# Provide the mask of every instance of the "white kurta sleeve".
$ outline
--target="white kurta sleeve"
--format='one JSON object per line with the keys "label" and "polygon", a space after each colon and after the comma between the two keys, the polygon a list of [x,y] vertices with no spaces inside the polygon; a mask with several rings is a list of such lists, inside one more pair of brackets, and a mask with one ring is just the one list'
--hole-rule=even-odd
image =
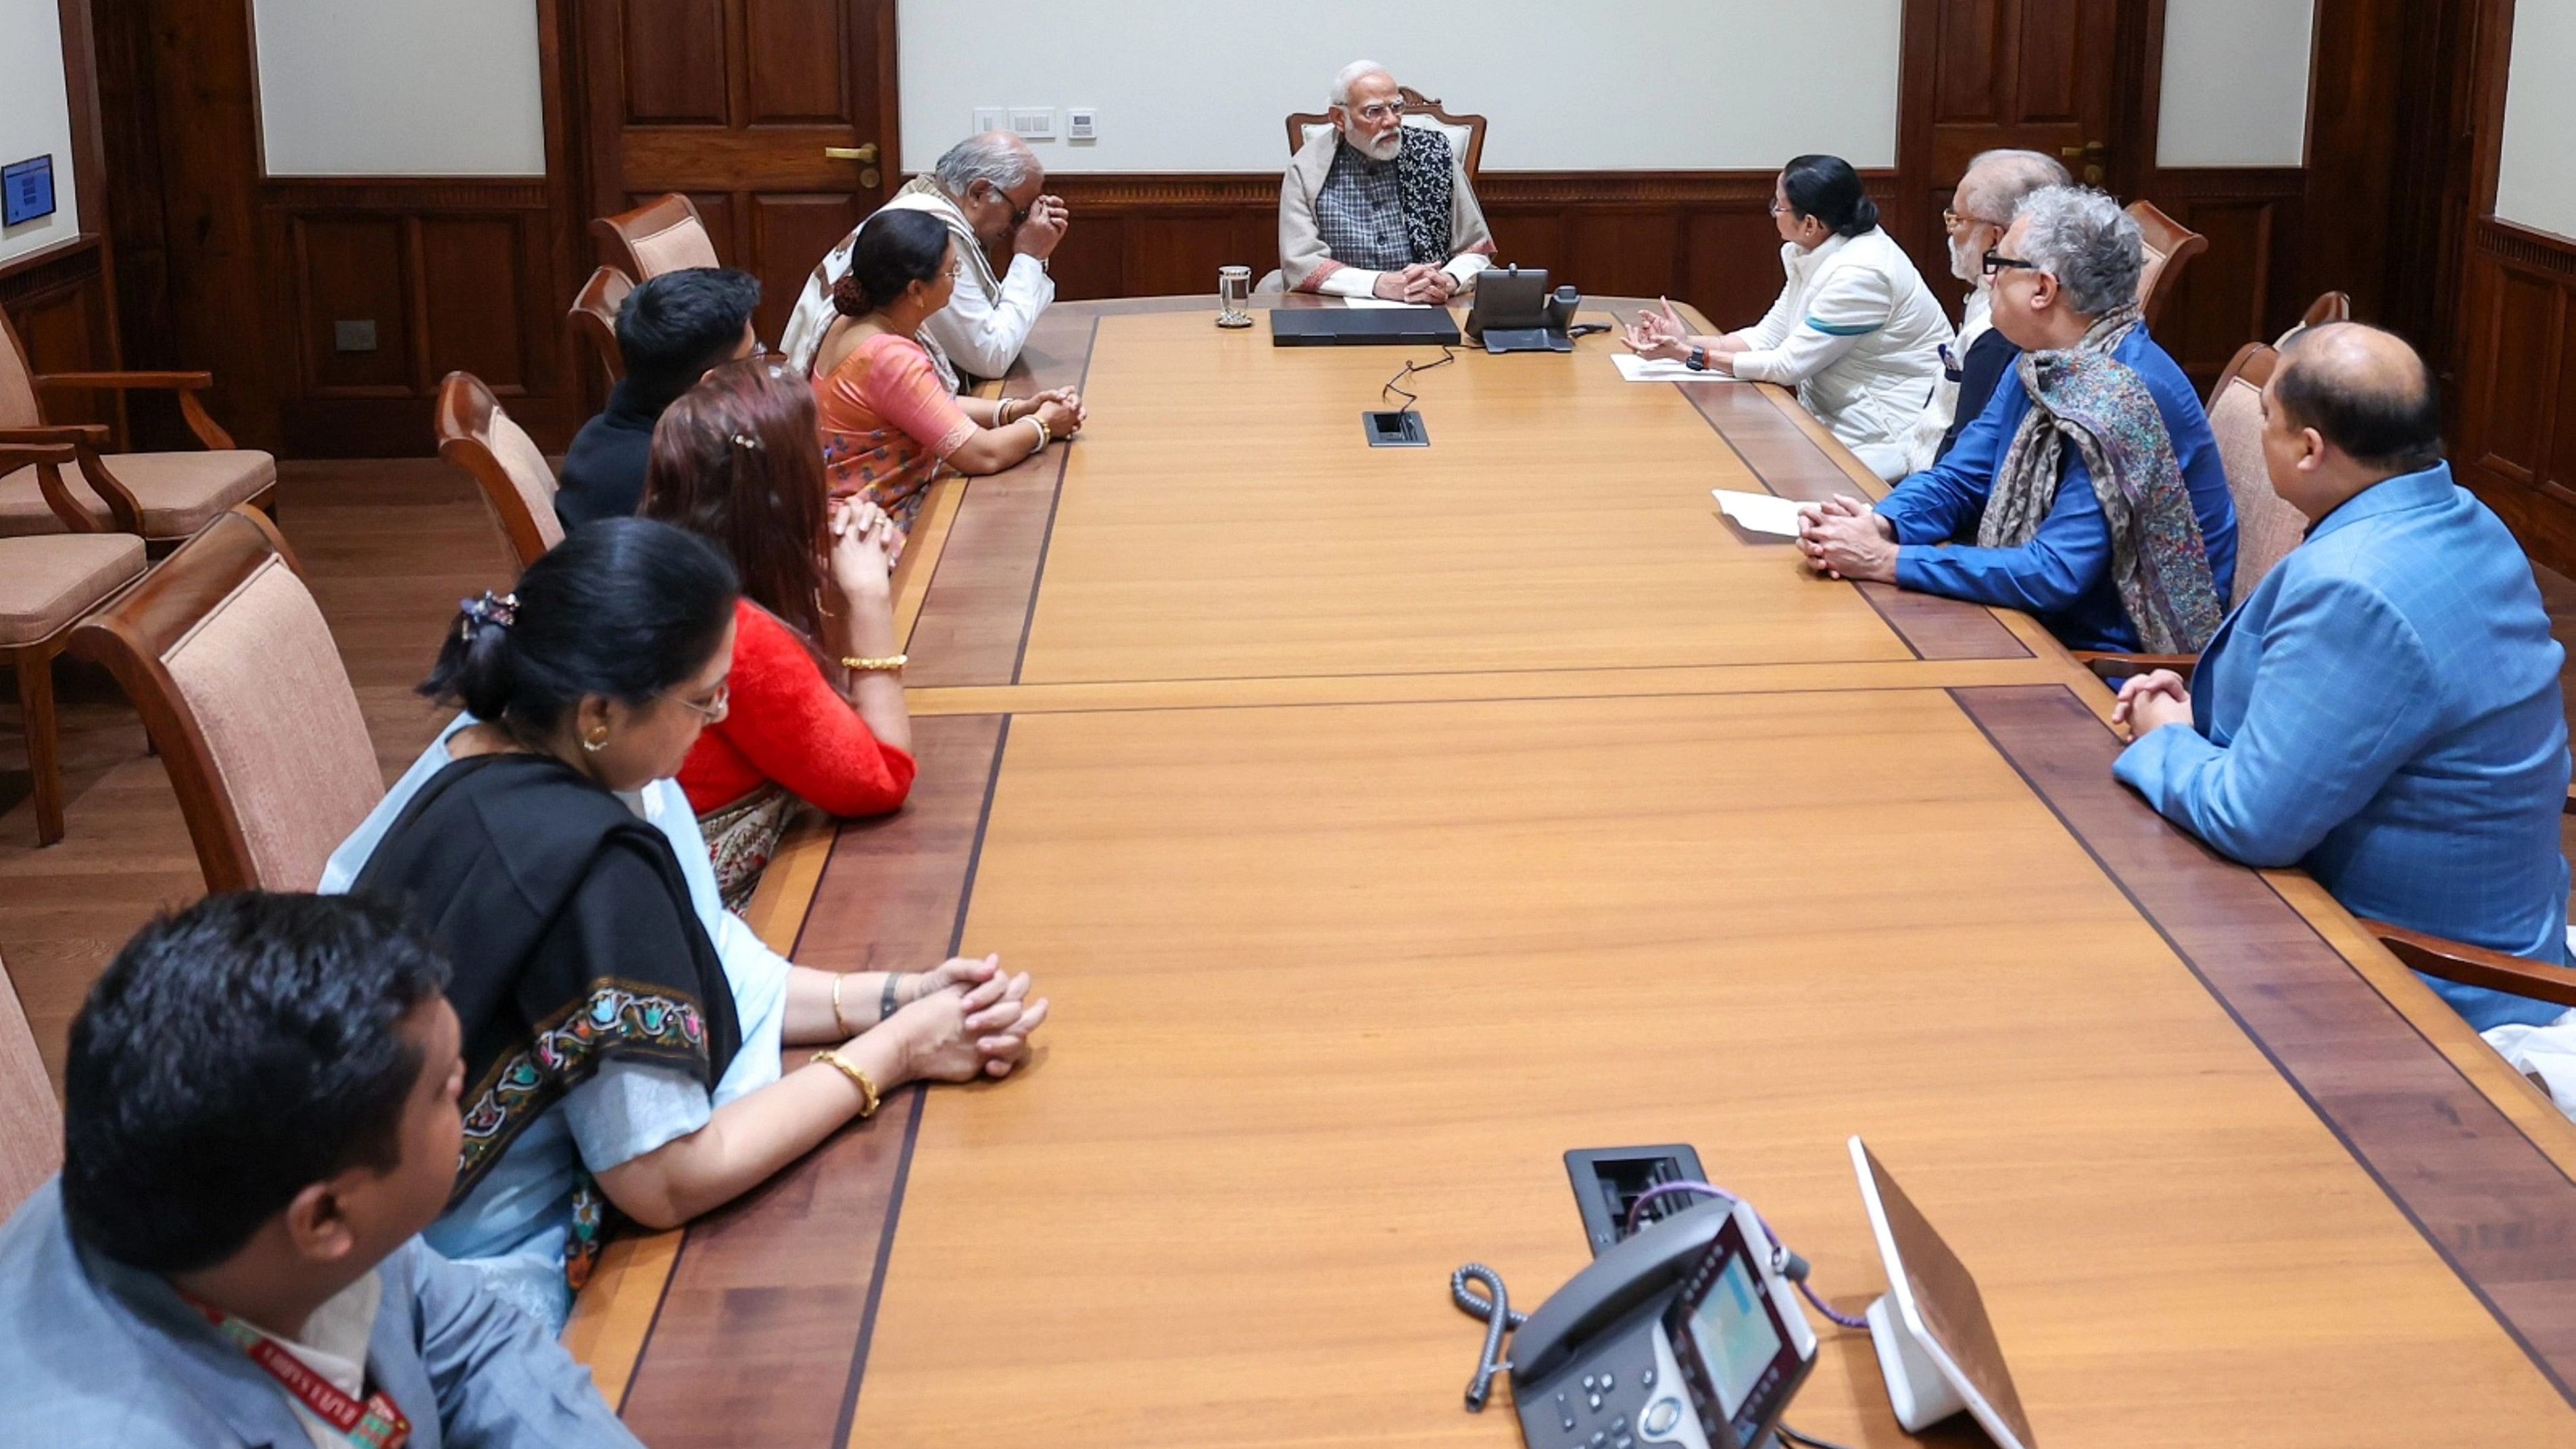
{"label": "white kurta sleeve", "polygon": [[1796,314],[1778,342],[1756,342],[1754,348],[1731,359],[1736,377],[1792,386],[1807,381],[1852,350],[1862,339],[1886,326],[1892,314],[1895,299],[1890,281],[1879,268],[1859,265],[1839,266],[1807,295],[1803,307],[1791,306]]}
{"label": "white kurta sleeve", "polygon": [[1312,289],[1326,295],[1349,297],[1372,297],[1381,272],[1348,266],[1338,266],[1320,276]]}
{"label": "white kurta sleeve", "polygon": [[1022,349],[1037,318],[1054,298],[1054,283],[1038,259],[1024,254],[1015,256],[1003,277],[999,301],[988,300],[977,286],[963,282],[955,289],[950,304],[927,320],[923,329],[959,369],[979,377],[997,378],[1006,373]]}

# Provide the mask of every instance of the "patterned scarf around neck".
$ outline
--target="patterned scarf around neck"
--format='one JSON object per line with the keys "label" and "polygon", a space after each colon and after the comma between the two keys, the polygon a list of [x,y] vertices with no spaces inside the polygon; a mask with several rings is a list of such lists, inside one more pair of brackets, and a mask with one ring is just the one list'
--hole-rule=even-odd
{"label": "patterned scarf around neck", "polygon": [[[1372,256],[1372,239],[1365,234],[1362,219],[1337,206],[1318,205],[1318,234],[1335,259],[1384,271],[1410,264],[1442,265],[1451,260],[1455,177],[1451,148],[1446,137],[1430,128],[1408,127],[1402,132],[1403,144],[1393,160],[1407,255],[1401,259]],[[1346,163],[1354,169],[1381,165],[1344,139],[1339,142],[1344,152],[1335,169]],[[1357,187],[1357,174],[1342,179],[1343,184]],[[1336,178],[1328,174],[1326,185],[1331,188]]]}
{"label": "patterned scarf around neck", "polygon": [[2148,653],[2196,653],[2212,638],[2224,616],[2191,498],[2156,400],[2135,371],[2111,356],[2111,350],[2142,321],[2134,304],[2103,314],[2070,349],[2023,353],[2016,368],[2032,403],[2000,466],[1977,534],[1979,547],[2010,548],[2027,544],[2036,534],[2063,481],[2066,445],[2071,443],[2087,469],[2113,544],[2113,576],[2122,606]]}

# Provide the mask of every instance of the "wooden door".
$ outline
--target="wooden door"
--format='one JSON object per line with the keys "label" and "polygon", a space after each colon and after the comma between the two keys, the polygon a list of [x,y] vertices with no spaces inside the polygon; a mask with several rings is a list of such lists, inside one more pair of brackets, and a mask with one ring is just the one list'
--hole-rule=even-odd
{"label": "wooden door", "polygon": [[580,7],[592,206],[607,215],[668,191],[689,194],[708,225],[720,259],[757,274],[764,286],[756,330],[774,343],[812,266],[891,191],[898,153],[893,0],[601,0]]}
{"label": "wooden door", "polygon": [[2119,65],[2120,38],[2141,28],[2124,24],[2124,6],[2142,19],[2149,0],[1906,0],[1900,125],[1906,190],[1921,201],[1904,235],[1926,276],[1948,275],[1939,215],[1969,160],[1987,148],[2023,148],[2062,158],[2077,179],[2105,187],[2129,173],[2119,121],[2135,109],[2120,104],[2123,81],[2141,70]]}

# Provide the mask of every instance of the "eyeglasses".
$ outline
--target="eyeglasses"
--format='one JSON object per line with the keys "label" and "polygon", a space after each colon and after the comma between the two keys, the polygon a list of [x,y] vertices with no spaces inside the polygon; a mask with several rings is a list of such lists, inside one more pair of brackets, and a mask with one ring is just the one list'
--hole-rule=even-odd
{"label": "eyeglasses", "polygon": [[1989,250],[1982,257],[1982,273],[1989,278],[1993,278],[2003,271],[2013,269],[2027,269],[2036,272],[2040,270],[2039,264],[2025,259],[2006,257],[1997,251]]}
{"label": "eyeglasses", "polygon": [[1391,101],[1372,103],[1356,108],[1355,115],[1365,122],[1376,123],[1391,117],[1400,118],[1406,113],[1406,103],[1399,99]]}
{"label": "eyeglasses", "polygon": [[946,270],[946,275],[952,280],[963,280],[966,274],[965,266],[962,260],[951,263]]}
{"label": "eyeglasses", "polygon": [[1774,218],[1792,213],[1792,206],[1776,198],[1767,204],[1765,211]]}
{"label": "eyeglasses", "polygon": [[1944,229],[1955,232],[1977,224],[2005,228],[2009,224],[1990,219],[1962,213],[1945,208],[1942,213]]}
{"label": "eyeglasses", "polygon": [[710,699],[702,702],[666,692],[661,696],[699,715],[705,723],[711,725],[721,723],[729,716],[730,678],[717,685]]}

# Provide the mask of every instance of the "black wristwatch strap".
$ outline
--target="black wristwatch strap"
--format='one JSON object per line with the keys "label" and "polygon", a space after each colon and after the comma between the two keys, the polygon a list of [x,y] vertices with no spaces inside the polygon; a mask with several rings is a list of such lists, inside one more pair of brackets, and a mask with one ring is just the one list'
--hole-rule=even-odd
{"label": "black wristwatch strap", "polygon": [[1686,357],[1686,367],[1693,371],[1707,371],[1707,349],[1703,346],[1693,346]]}

